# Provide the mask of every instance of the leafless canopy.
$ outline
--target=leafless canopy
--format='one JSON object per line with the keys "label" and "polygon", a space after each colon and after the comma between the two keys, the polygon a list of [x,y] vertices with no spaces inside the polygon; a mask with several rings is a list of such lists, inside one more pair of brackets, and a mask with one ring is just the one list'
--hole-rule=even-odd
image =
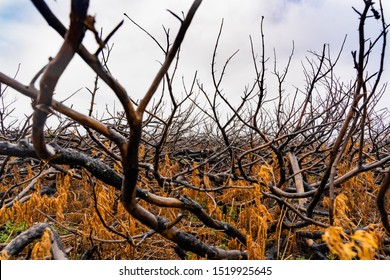
{"label": "leafless canopy", "polygon": [[[180,97],[173,87],[178,65],[180,46],[202,0],[195,0],[183,19],[171,12],[180,22],[180,28],[172,44],[167,30],[167,47],[163,47],[155,38],[127,15],[127,23],[136,25],[155,41],[164,54],[164,61],[140,102],[135,102],[116,78],[108,71],[106,55],[110,50],[108,43],[113,34],[118,31],[123,21],[103,40],[96,31],[94,18],[87,14],[89,0],[72,0],[69,29],[65,28],[42,0],[31,0],[48,24],[64,38],[60,50],[27,86],[0,72],[0,84],[11,88],[32,99],[34,112],[23,127],[5,126],[4,119],[12,113],[4,103],[1,113],[0,155],[3,155],[0,176],[4,177],[11,157],[36,159],[64,173],[63,165],[88,170],[92,180],[99,180],[116,189],[127,213],[151,230],[144,238],[157,233],[174,244],[178,252],[191,251],[199,256],[214,259],[247,259],[248,234],[237,226],[219,219],[187,193],[191,190],[206,195],[214,208],[239,207],[243,209],[254,204],[262,204],[277,217],[267,229],[268,234],[284,229],[298,230],[312,225],[323,228],[337,224],[335,202],[337,195],[343,192],[343,185],[370,171],[374,174],[379,191],[372,190],[384,229],[390,234],[386,195],[390,186],[390,143],[389,110],[377,111],[375,106],[386,91],[386,84],[382,83],[388,30],[381,1],[377,7],[371,0],[364,0],[363,10],[355,10],[359,17],[359,48],[352,52],[352,61],[356,71],[356,78],[348,83],[341,82],[336,75],[335,68],[341,52],[333,58],[326,44],[319,53],[313,52],[302,63],[306,84],[303,88],[297,88],[292,97],[287,98],[284,87],[294,49],[283,71],[279,70],[276,58],[272,71],[268,72],[262,19],[260,29],[260,56],[256,50],[256,42],[250,38],[255,78],[253,84],[246,86],[239,104],[232,104],[222,90],[226,70],[235,53],[218,69],[217,53],[223,29],[222,22],[215,45],[211,73],[213,83],[210,88],[202,84],[195,74],[189,86],[183,81],[184,94]],[[52,98],[54,90],[63,72],[76,54],[96,73],[95,89],[90,90],[92,98],[89,114],[85,115]],[[206,243],[199,237],[180,228],[179,224],[189,222],[188,215],[196,217],[202,226],[224,232],[228,238],[237,240],[240,245],[235,249],[220,248]],[[98,119],[93,117],[95,95],[98,89],[98,81],[105,82],[120,101],[123,111],[112,113],[109,119]],[[255,193],[257,197],[234,204],[220,198],[232,188]],[[52,133],[45,130],[48,115],[61,114],[68,118]],[[364,24],[369,20],[380,22],[381,31],[376,38],[368,39]],[[178,209],[176,217],[170,220],[144,207],[143,203],[162,209]],[[95,52],[88,51],[82,42],[86,32],[94,33],[98,46]],[[103,225],[117,234],[133,246],[139,246],[131,235],[114,231],[101,216]],[[12,207],[15,200],[5,200],[14,193],[11,189],[0,198],[2,207]],[[170,172],[163,171],[162,166],[167,157],[176,163]],[[277,79],[277,89],[267,88],[266,77]],[[68,134],[71,127],[85,128],[86,134]],[[107,158],[103,162],[92,155],[92,148]],[[370,55],[375,51],[381,58],[373,66]],[[202,182],[193,182],[197,175]],[[142,183],[144,178],[148,179],[148,185]],[[31,133],[32,145],[27,137]],[[161,95],[156,93],[161,85]],[[272,89],[272,99],[267,97]],[[119,162],[121,169],[114,168]],[[170,110],[166,104],[168,98]],[[1,89],[2,98],[5,91]]]}

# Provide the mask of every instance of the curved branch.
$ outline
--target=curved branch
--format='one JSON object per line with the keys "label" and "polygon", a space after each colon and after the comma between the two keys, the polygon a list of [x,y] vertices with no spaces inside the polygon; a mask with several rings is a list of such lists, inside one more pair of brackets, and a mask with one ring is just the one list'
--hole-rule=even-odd
{"label": "curved branch", "polygon": [[[120,83],[112,76],[107,72],[101,64],[96,56],[92,54],[85,48],[83,44],[80,44],[77,52],[80,56],[93,70],[114,92],[120,101],[124,109],[128,121],[136,119],[136,115],[135,110],[129,97],[126,91]],[[38,10],[50,26],[58,32],[60,36],[65,37],[67,30],[65,27],[52,12],[47,5],[43,0],[32,0],[33,3]]]}
{"label": "curved branch", "polygon": [[137,113],[142,115],[146,108],[146,107],[153,96],[159,85],[164,76],[168,70],[171,64],[174,59],[179,48],[183,40],[187,30],[190,25],[193,18],[202,1],[203,0],[195,0],[192,5],[186,17],[182,23],[178,33],[174,42],[166,57],[164,62],[156,76],[153,81],[149,89],[142,100],[141,100],[139,105],[137,109]]}
{"label": "curved branch", "polygon": [[[70,118],[84,126],[91,128],[96,131],[118,144],[119,142],[123,142],[124,138],[118,133],[116,133],[112,130],[110,130],[107,126],[93,118],[85,115],[74,110],[68,107],[62,103],[54,99],[52,99],[51,107],[56,111]],[[35,101],[38,97],[38,91],[32,86],[24,85],[12,78],[0,72],[0,82],[5,84],[10,87],[26,96],[31,98]]]}
{"label": "curved branch", "polygon": [[89,2],[88,0],[73,0],[71,6],[71,19],[70,28],[65,38],[64,42],[55,58],[49,62],[48,66],[45,69],[40,82],[40,90],[34,107],[33,122],[33,129],[32,136],[35,150],[40,159],[49,159],[55,156],[55,152],[46,145],[44,134],[44,128],[48,114],[51,113],[50,107],[52,103],[52,98],[56,84],[65,69],[70,62],[77,50],[83,38],[85,29],[84,27],[84,23],[87,13]]}
{"label": "curved branch", "polygon": [[[201,251],[206,248],[209,248],[200,255],[205,256],[207,250],[211,250],[212,254],[207,256],[210,258],[226,258],[232,254],[230,251],[221,250],[208,245],[201,242],[194,237],[190,237],[185,233],[174,227],[168,228],[164,225],[170,223],[162,218],[153,214],[141,207],[136,203],[132,213],[131,214],[148,226],[168,239],[176,243],[184,249],[199,254],[194,251]],[[200,205],[189,198],[185,197],[178,198],[162,197],[156,195],[137,187],[136,190],[136,196],[150,203],[160,207],[168,207],[181,209],[189,211],[196,216],[208,227],[223,231],[228,235],[239,240],[246,246],[246,236],[229,224],[219,221],[213,219],[204,211]],[[93,174],[96,178],[113,187],[120,190],[124,179],[109,166],[100,160],[91,157],[71,148],[64,148],[54,145],[53,147],[56,151],[56,157],[49,162],[59,164],[66,164],[72,167],[80,167],[84,168]],[[9,155],[19,157],[28,157],[37,158],[36,152],[34,151],[33,146],[25,142],[17,144],[13,144],[6,142],[0,142],[0,155]],[[235,251],[234,256],[245,259],[247,255],[243,252]],[[191,245],[185,242],[195,242],[199,248],[195,246],[190,249]]]}
{"label": "curved branch", "polygon": [[46,229],[49,229],[50,233],[51,246],[50,250],[53,259],[62,260],[66,260],[67,258],[60,238],[57,232],[49,224],[45,223],[40,223],[33,226],[27,230],[22,233],[10,242],[0,253],[0,257],[5,257],[7,258],[11,256],[17,256],[22,250],[36,239],[40,238],[44,233]]}

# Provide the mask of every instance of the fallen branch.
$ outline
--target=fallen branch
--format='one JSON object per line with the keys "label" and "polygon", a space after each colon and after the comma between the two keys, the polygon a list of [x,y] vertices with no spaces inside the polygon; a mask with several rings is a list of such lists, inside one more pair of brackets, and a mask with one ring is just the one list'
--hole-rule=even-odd
{"label": "fallen branch", "polygon": [[58,234],[49,224],[45,223],[40,223],[33,226],[19,235],[8,244],[0,253],[0,259],[8,259],[11,257],[17,256],[24,248],[35,240],[42,237],[46,229],[49,229],[51,233],[50,236],[51,246],[50,251],[53,259],[58,260],[66,260],[67,258],[66,254],[63,247],[61,240]]}

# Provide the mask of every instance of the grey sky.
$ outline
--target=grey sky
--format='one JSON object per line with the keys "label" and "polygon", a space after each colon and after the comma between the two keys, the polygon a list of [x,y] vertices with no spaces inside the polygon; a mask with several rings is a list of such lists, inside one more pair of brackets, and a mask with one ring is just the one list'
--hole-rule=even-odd
{"label": "grey sky", "polygon": [[[274,0],[270,1],[248,0],[204,0],[187,34],[182,49],[178,76],[183,75],[189,84],[195,71],[199,72],[198,78],[209,89],[211,56],[221,20],[224,18],[224,28],[218,53],[218,62],[219,68],[234,51],[240,50],[228,68],[223,86],[225,94],[235,101],[243,91],[245,86],[252,82],[255,76],[250,54],[249,34],[253,37],[258,52],[260,52],[260,17],[265,16],[264,29],[266,37],[266,56],[270,58],[268,68],[271,72],[273,65],[273,48],[275,48],[281,71],[290,53],[293,40],[295,44],[295,52],[286,86],[302,86],[303,80],[301,61],[305,59],[308,50],[320,52],[324,43],[330,44],[332,53],[335,57],[346,34],[348,34],[346,46],[336,73],[346,80],[353,78],[354,72],[350,51],[357,49],[357,33],[358,15],[352,10],[352,6],[361,9],[363,0]],[[91,0],[89,13],[96,16],[97,25],[106,35],[120,20],[125,19],[125,23],[110,42],[115,44],[109,63],[112,73],[125,87],[134,100],[140,98],[147,89],[158,68],[163,55],[154,42],[127,20],[122,13],[126,13],[165,44],[162,25],[171,29],[172,41],[180,23],[165,10],[169,9],[177,13],[188,11],[192,0],[149,0],[137,1],[115,0],[111,1]],[[20,62],[21,66],[17,79],[26,84],[47,61],[49,57],[55,55],[61,43],[61,38],[44,21],[29,1],[21,0],[0,0],[0,71],[13,76]],[[94,74],[77,58],[71,63],[57,86],[56,99],[60,100],[80,89],[82,90],[67,102],[86,113],[90,97],[84,87],[93,87]],[[47,3],[67,27],[70,1],[60,0],[48,0]],[[17,93],[18,113],[31,113],[30,100]],[[98,101],[103,109],[105,103],[112,104],[113,94],[102,86]],[[87,34],[84,43],[92,53],[97,49],[91,34]],[[390,1],[383,0],[385,13],[390,14]],[[367,26],[378,34],[379,23]],[[381,105],[390,104],[390,98],[388,93]],[[389,70],[385,69],[384,80],[389,81]],[[272,84],[272,75],[268,73],[268,81]],[[12,99],[14,95],[10,90],[8,97]],[[270,86],[268,96],[272,96],[272,91]],[[178,94],[183,89],[179,85]],[[390,65],[388,57],[385,64]]]}

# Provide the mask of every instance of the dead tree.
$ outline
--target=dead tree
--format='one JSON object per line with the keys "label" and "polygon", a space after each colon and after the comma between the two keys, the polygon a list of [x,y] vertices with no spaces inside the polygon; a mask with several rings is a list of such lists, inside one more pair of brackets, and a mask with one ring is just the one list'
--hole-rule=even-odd
{"label": "dead tree", "polygon": [[[222,250],[204,243],[197,239],[192,235],[179,230],[174,225],[179,221],[169,221],[146,210],[137,201],[137,185],[139,170],[139,159],[138,155],[143,128],[142,121],[147,107],[175,57],[187,30],[201,2],[200,0],[195,0],[184,20],[180,19],[181,25],[175,40],[166,55],[165,60],[138,106],[135,107],[130,97],[118,81],[107,72],[99,61],[98,55],[112,34],[105,40],[98,40],[99,47],[95,53],[90,53],[82,44],[83,35],[89,30],[94,32],[94,18],[87,15],[88,1],[82,0],[72,0],[69,31],[62,25],[44,2],[39,0],[33,3],[51,27],[64,37],[64,41],[57,55],[37,75],[29,86],[22,85],[13,79],[1,74],[1,82],[32,98],[34,109],[32,131],[34,150],[37,158],[52,162],[64,157],[63,150],[47,144],[45,139],[44,128],[48,114],[54,111],[65,115],[82,125],[104,136],[116,144],[120,152],[120,158],[123,168],[123,176],[121,180],[121,200],[129,214],[156,232],[175,243],[184,250],[212,259],[240,259],[246,257],[245,253],[238,251]],[[90,117],[77,112],[53,99],[53,91],[62,73],[72,59],[75,54],[79,55],[113,91],[119,99],[123,107],[126,123],[129,129],[129,134],[125,137],[108,126]],[[174,207],[191,209],[210,225],[224,230],[229,234],[237,235],[243,239],[242,235],[230,226],[212,219],[195,203],[190,199],[183,197],[169,199],[152,196],[148,196],[148,200],[162,207]],[[39,89],[33,85],[40,75]],[[139,194],[145,198],[145,194],[139,189]],[[72,154],[77,158],[84,156],[79,154]],[[109,183],[115,185],[114,180]]]}
{"label": "dead tree", "polygon": [[[222,35],[223,21],[218,31],[211,62],[211,90],[200,81],[196,71],[189,86],[183,81],[184,94],[180,98],[174,88],[180,45],[201,1],[195,0],[184,19],[172,13],[181,23],[178,33],[172,43],[169,32],[165,30],[167,44],[165,48],[155,38],[131,18],[126,17],[155,42],[164,55],[164,60],[150,87],[141,100],[135,103],[120,83],[105,68],[106,60],[99,61],[99,54],[105,51],[109,52],[108,41],[124,22],[122,22],[104,39],[99,38],[95,29],[93,17],[87,15],[88,0],[73,0],[69,31],[64,27],[50,10],[43,0],[31,0],[51,27],[65,38],[60,51],[33,79],[29,85],[24,85],[0,72],[0,82],[33,99],[34,114],[21,129],[3,128],[0,155],[4,155],[0,176],[7,176],[7,162],[14,157],[44,162],[63,172],[61,165],[86,170],[95,178],[116,189],[120,195],[120,200],[128,213],[151,230],[141,240],[157,233],[177,246],[175,250],[182,258],[188,250],[208,259],[246,259],[248,254],[240,249],[247,249],[255,243],[257,247],[263,240],[254,240],[247,228],[241,225],[245,232],[213,214],[193,198],[186,194],[189,190],[204,194],[210,203],[225,216],[259,206],[268,209],[261,215],[274,218],[271,224],[263,227],[251,225],[265,241],[277,231],[295,231],[307,239],[304,243],[322,258],[326,257],[321,249],[324,245],[313,242],[322,234],[299,231],[313,225],[324,229],[337,223],[336,199],[347,183],[365,173],[375,173],[375,184],[380,191],[367,190],[376,200],[384,228],[389,231],[387,200],[389,185],[389,112],[379,112],[374,108],[386,90],[386,84],[382,84],[388,31],[381,2],[378,10],[372,1],[364,0],[362,11],[355,10],[359,17],[359,36],[358,49],[352,52],[352,64],[356,72],[355,79],[346,83],[339,81],[335,71],[344,43],[334,58],[331,54],[329,46],[325,44],[319,52],[311,52],[302,65],[306,84],[301,88],[295,88],[290,98],[286,96],[285,83],[294,53],[294,46],[283,71],[280,71],[275,51],[272,72],[268,72],[265,35],[263,29],[264,17],[260,26],[260,55],[258,60],[255,40],[250,36],[251,53],[255,77],[252,85],[246,86],[238,104],[233,104],[222,90],[226,69],[236,53],[227,58],[218,76],[217,52]],[[94,89],[90,90],[91,104],[88,115],[81,114],[53,98],[53,91],[62,73],[75,54],[79,55],[96,74]],[[200,225],[224,233],[229,239],[238,242],[237,250],[226,250],[208,244],[193,234],[180,229],[179,224],[188,220],[186,214],[196,217]],[[109,113],[109,120],[99,120],[92,115],[98,80],[105,82],[121,102],[124,111]],[[65,115],[68,121],[49,134],[44,129],[48,115],[53,113]],[[169,220],[141,206],[141,201],[158,209],[178,209],[176,217]],[[369,40],[365,28],[367,20],[380,20],[381,31],[375,39]],[[81,43],[85,32],[93,32],[99,47],[92,53]],[[17,189],[16,185],[1,196],[0,206],[11,206]],[[286,238],[282,237],[267,243],[268,256],[275,255]],[[132,236],[113,230],[100,215],[103,225],[133,246],[138,246]],[[66,134],[72,125],[84,128],[88,134],[82,135]],[[371,54],[374,50],[380,54],[379,63],[371,70]],[[228,201],[225,196],[232,188],[242,192]],[[267,88],[267,79],[276,78],[277,88]],[[167,173],[162,164],[169,159],[173,167]],[[24,138],[32,131],[32,145]],[[141,182],[146,178],[150,185],[142,186]],[[162,88],[160,97],[156,92],[161,83]],[[95,190],[95,210],[99,214]],[[101,154],[105,154],[105,161],[98,159]],[[120,170],[114,167],[117,162],[121,163]],[[39,87],[34,86],[39,79]]]}

